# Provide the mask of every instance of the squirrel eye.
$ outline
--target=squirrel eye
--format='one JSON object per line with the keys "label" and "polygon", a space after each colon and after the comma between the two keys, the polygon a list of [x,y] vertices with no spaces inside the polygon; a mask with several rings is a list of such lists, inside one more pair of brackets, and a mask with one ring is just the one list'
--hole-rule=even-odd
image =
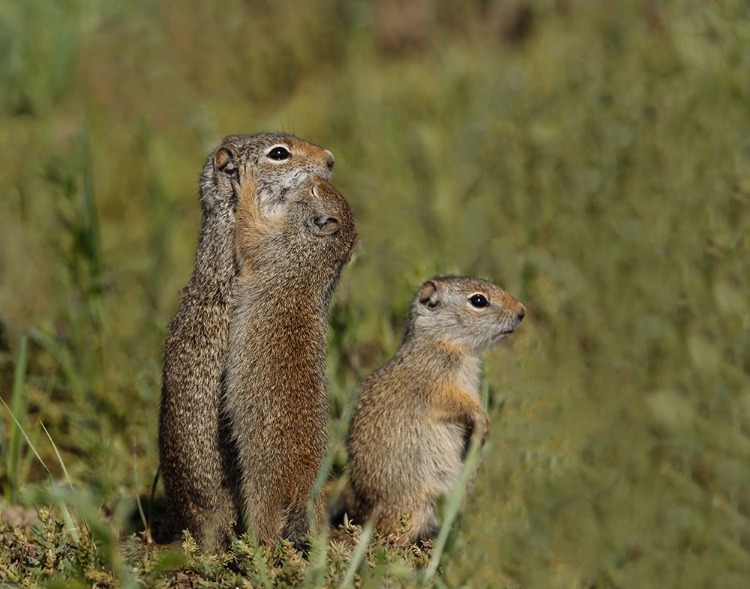
{"label": "squirrel eye", "polygon": [[469,301],[472,306],[476,308],[484,308],[488,306],[489,302],[485,296],[481,294],[475,294],[469,297]]}
{"label": "squirrel eye", "polygon": [[282,161],[287,159],[291,157],[291,153],[285,148],[281,146],[276,146],[267,153],[267,157],[273,160],[278,161]]}

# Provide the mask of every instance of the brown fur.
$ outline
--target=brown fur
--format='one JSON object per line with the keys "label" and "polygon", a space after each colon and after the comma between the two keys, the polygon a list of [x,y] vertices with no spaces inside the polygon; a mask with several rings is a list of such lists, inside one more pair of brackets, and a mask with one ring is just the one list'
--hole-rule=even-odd
{"label": "brown fur", "polygon": [[[405,338],[394,358],[370,376],[360,389],[350,425],[347,444],[349,455],[349,487],[344,495],[348,504],[343,508],[356,523],[372,520],[379,532],[402,544],[427,539],[436,533],[436,500],[454,489],[472,436],[477,436],[483,445],[489,431],[489,416],[480,404],[479,383],[481,372],[481,353],[504,338],[521,323],[526,308],[497,286],[474,278],[439,276],[423,283],[413,303]],[[490,303],[483,308],[476,308],[468,301],[473,294],[482,294]],[[405,530],[402,525],[403,514],[410,516]]]}
{"label": "brown fur", "polygon": [[[356,240],[354,221],[346,201],[325,181],[317,177],[301,186],[297,192],[290,191],[280,205],[261,200],[237,207],[237,252],[242,268],[235,284],[223,398],[238,459],[240,499],[248,527],[265,543],[286,538],[299,547],[305,544],[309,526],[307,508],[311,489],[323,461],[327,442],[327,397],[325,377],[327,314],[330,298],[342,267],[349,259]],[[313,525],[321,524],[321,500],[316,500]]]}
{"label": "brown fur", "polygon": [[[195,269],[188,284],[183,290],[180,308],[170,324],[164,350],[164,367],[159,432],[160,461],[167,499],[175,531],[187,529],[206,552],[227,548],[235,532],[233,525],[240,520],[233,490],[231,449],[220,429],[220,384],[227,351],[232,287],[240,267],[235,258],[235,209],[256,201],[277,202],[312,176],[329,177],[333,162],[332,153],[290,135],[260,134],[227,137],[206,162],[200,182],[200,198],[203,215]],[[285,145],[292,156],[282,162],[268,158],[269,149],[276,145]]]}

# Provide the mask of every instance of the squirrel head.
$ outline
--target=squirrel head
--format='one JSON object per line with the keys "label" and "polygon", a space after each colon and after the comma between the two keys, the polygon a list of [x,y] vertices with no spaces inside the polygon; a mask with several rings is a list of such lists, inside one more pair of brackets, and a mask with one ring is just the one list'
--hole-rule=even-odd
{"label": "squirrel head", "polygon": [[357,240],[357,235],[352,212],[347,202],[328,181],[319,176],[313,176],[306,179],[296,188],[285,191],[278,201],[260,198],[243,200],[238,204],[237,215],[236,248],[238,258],[242,266],[259,270],[266,267],[273,267],[275,272],[280,274],[287,271],[297,276],[309,273],[322,279],[331,271],[337,273],[350,258]]}
{"label": "squirrel head", "polygon": [[407,338],[428,338],[452,347],[456,346],[478,354],[503,340],[519,327],[526,313],[525,307],[499,287],[484,280],[458,276],[436,276],[421,285],[411,309]]}
{"label": "squirrel head", "polygon": [[310,177],[329,179],[334,163],[334,156],[330,151],[289,134],[263,133],[254,135],[234,135],[226,137],[206,161],[201,180],[201,200],[204,214],[218,213],[233,214],[242,199],[251,199],[266,208],[282,203],[285,193],[293,190]]}

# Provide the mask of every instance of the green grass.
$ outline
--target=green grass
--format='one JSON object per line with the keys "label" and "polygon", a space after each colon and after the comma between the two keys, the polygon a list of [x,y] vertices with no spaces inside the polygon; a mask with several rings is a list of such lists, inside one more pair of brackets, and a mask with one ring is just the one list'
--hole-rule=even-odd
{"label": "green grass", "polygon": [[[0,440],[0,449],[5,467],[5,474],[4,495],[6,500],[12,503],[18,501],[18,492],[28,475],[29,459],[21,460],[31,455],[27,451],[24,458],[22,441],[25,434],[22,420],[26,419],[25,406],[25,380],[27,365],[27,358],[28,340],[24,337],[21,342],[15,367],[13,382],[11,404],[9,408],[1,398],[12,419],[11,423]],[[28,441],[28,447],[33,448],[33,444]]]}
{"label": "green grass", "polygon": [[[419,2],[399,13],[397,3],[331,0],[314,3],[156,1],[147,3],[26,1],[0,3],[0,375],[1,417],[0,583],[159,586],[204,582],[209,586],[418,586],[436,556],[435,587],[745,588],[750,580],[750,177],[750,11],[742,0],[664,1],[525,0],[528,28],[519,25],[508,2]],[[225,134],[283,129],[325,146],[337,155],[333,181],[353,206],[362,245],[342,277],[331,318],[329,359],[332,446],[330,479],[340,478],[345,461],[342,438],[347,403],[359,383],[393,353],[401,338],[410,300],[421,281],[437,272],[472,274],[495,280],[526,305],[529,315],[513,338],[486,358],[486,397],[493,425],[476,484],[441,553],[388,547],[377,538],[356,548],[364,530],[351,529],[351,544],[315,542],[308,562],[287,547],[258,548],[249,537],[238,540],[228,555],[207,559],[196,554],[189,539],[174,548],[153,549],[132,533],[145,516],[157,463],[156,436],[163,334],[192,268],[199,223],[197,183],[205,155]]]}

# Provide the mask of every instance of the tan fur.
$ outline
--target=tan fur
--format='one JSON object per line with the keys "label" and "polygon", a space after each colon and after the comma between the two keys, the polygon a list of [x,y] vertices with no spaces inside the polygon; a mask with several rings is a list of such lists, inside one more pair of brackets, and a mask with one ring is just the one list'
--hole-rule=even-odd
{"label": "tan fur", "polygon": [[[309,526],[307,509],[310,492],[324,457],[327,441],[326,423],[328,402],[325,379],[326,319],[330,299],[341,269],[349,259],[356,240],[353,218],[346,202],[328,182],[318,178],[308,181],[297,190],[287,192],[282,203],[259,200],[259,207],[239,205],[237,219],[237,250],[241,271],[235,283],[223,395],[231,436],[236,448],[241,503],[247,525],[266,544],[285,537],[299,547],[305,544]],[[320,525],[322,504],[316,500],[313,525]]]}
{"label": "tan fur", "polygon": [[[427,539],[436,533],[436,502],[439,497],[449,495],[455,487],[471,437],[477,436],[483,445],[489,430],[489,416],[481,406],[479,391],[482,352],[503,339],[521,323],[526,309],[501,289],[487,282],[467,277],[438,276],[422,284],[412,306],[405,339],[394,357],[366,380],[359,391],[348,434],[349,486],[344,495],[349,498],[344,509],[355,522],[373,521],[378,531],[401,544]],[[490,304],[480,309],[470,305],[469,298],[476,294],[482,294]],[[408,513],[408,523],[404,529],[401,518]]]}
{"label": "tan fur", "polygon": [[[161,470],[175,531],[187,529],[206,552],[225,549],[234,535],[234,523],[240,521],[233,485],[233,456],[220,421],[220,385],[228,344],[230,307],[233,285],[239,269],[235,253],[235,211],[250,210],[260,202],[269,203],[280,202],[287,193],[314,176],[329,177],[334,160],[330,152],[290,135],[260,134],[228,136],[207,160],[200,182],[200,199],[203,215],[195,269],[188,284],[183,290],[180,308],[170,324],[164,350],[164,367],[159,432]],[[273,145],[286,145],[292,156],[284,161],[270,160],[268,152]],[[249,233],[262,230],[262,219],[258,226],[246,228]]]}

